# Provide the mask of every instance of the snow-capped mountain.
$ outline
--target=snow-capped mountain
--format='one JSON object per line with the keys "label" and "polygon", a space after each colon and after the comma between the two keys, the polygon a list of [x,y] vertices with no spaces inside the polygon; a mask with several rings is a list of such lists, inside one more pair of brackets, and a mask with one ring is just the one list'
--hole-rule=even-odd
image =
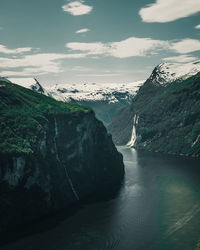
{"label": "snow-capped mountain", "polygon": [[76,84],[56,85],[52,87],[47,89],[48,95],[58,100],[59,100],[71,103],[78,104],[91,107],[95,112],[97,118],[104,122],[105,125],[108,125],[111,121],[113,117],[118,111],[127,106],[132,102],[132,100],[140,86],[145,82],[143,81],[136,82],[124,84],[116,83],[104,84],[90,83]]}
{"label": "snow-capped mountain", "polygon": [[115,103],[119,102],[122,98],[128,101],[133,97],[139,88],[143,83],[145,81],[140,81],[136,82],[124,84],[117,83],[117,84],[112,83],[104,84],[98,84],[94,83],[90,84],[87,83],[79,84],[56,85],[52,87],[47,89],[49,95],[58,100],[60,100],[68,102],[72,101],[83,102],[94,102],[105,101],[109,103]]}
{"label": "snow-capped mountain", "polygon": [[58,100],[70,103],[83,105],[91,107],[95,111],[97,118],[104,122],[105,125],[108,125],[112,119],[113,116],[120,110],[130,104],[137,91],[144,81],[139,81],[131,83],[123,84],[118,83],[102,84],[93,83],[73,84],[57,84],[51,87],[44,87],[35,79],[30,79],[26,82],[21,83],[14,81],[13,82],[30,89]]}
{"label": "snow-capped mountain", "polygon": [[[186,135],[185,131],[180,133],[172,132],[170,143],[168,140],[168,136],[170,132],[169,126],[172,131],[183,127],[190,128],[188,132],[193,131],[192,127],[195,120],[199,120],[199,110],[198,101],[199,97],[200,67],[200,60],[195,62],[185,64],[171,63],[163,63],[154,68],[152,73],[142,86],[133,100],[132,104],[122,110],[115,115],[107,128],[112,135],[113,140],[116,144],[121,145],[127,144],[129,146],[135,145],[137,143],[144,142],[143,147],[144,149],[146,146],[145,142],[149,140],[152,136],[162,140],[163,136],[166,136],[162,143],[162,148],[157,151],[165,150],[163,146],[166,142],[166,147],[178,147],[185,141]],[[196,144],[199,133],[195,132],[195,136],[191,132],[190,136],[197,137],[190,141]],[[182,139],[178,140],[182,143],[171,143],[171,141],[182,136],[183,135]],[[189,145],[193,147],[187,139],[187,146]],[[159,148],[159,144],[158,144],[154,146]],[[191,127],[187,126],[191,123]],[[185,149],[184,147],[179,150]]]}
{"label": "snow-capped mountain", "polygon": [[194,62],[185,64],[173,63],[162,63],[160,64],[156,67],[155,68],[152,73],[148,80],[155,84],[159,84],[164,86],[176,80],[185,80],[190,77],[200,72],[200,60]]}

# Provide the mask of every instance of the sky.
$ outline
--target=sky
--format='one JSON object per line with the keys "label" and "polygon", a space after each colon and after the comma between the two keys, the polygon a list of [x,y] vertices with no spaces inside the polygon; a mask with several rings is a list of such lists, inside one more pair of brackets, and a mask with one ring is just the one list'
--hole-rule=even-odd
{"label": "sky", "polygon": [[18,78],[23,82],[35,77],[45,85],[51,85],[57,83],[91,83],[132,82],[146,79],[157,64],[164,62],[171,62],[186,63],[200,59],[200,0],[79,0],[75,1],[61,0],[0,0],[0,75],[14,79]]}

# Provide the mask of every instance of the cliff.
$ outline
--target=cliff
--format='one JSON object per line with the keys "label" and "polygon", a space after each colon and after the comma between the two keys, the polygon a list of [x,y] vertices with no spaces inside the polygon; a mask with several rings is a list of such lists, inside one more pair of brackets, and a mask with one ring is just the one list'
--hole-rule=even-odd
{"label": "cliff", "polygon": [[108,192],[115,189],[122,179],[124,174],[124,168],[122,156],[116,149],[111,138],[107,133],[102,123],[96,119],[92,110],[76,105],[66,104],[11,83],[0,81],[0,195],[0,232],[4,232],[11,229],[15,228],[62,209],[66,209],[73,203],[83,200],[89,196],[103,195]]}
{"label": "cliff", "polygon": [[112,133],[114,142],[117,144],[128,144],[129,146],[133,146],[137,149],[144,149],[149,151],[166,153],[170,154],[191,156],[196,157],[200,157],[200,73],[197,74],[191,77],[180,78],[169,83],[161,84],[157,81],[153,81],[152,79],[156,80],[157,72],[155,69],[151,76],[140,89],[135,97],[131,106],[120,112],[113,120],[108,129]]}

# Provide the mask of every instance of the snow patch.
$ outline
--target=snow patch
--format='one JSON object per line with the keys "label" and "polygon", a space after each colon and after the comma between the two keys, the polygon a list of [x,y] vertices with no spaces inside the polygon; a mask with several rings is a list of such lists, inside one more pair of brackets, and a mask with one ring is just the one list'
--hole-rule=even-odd
{"label": "snow patch", "polygon": [[118,98],[121,93],[123,95],[125,99],[130,98],[132,98],[136,93],[139,88],[144,82],[145,81],[138,81],[136,82],[131,83],[123,84],[125,83],[120,84],[120,83],[95,84],[95,83],[91,84],[87,83],[79,84],[64,84],[56,85],[48,89],[46,89],[49,94],[49,96],[53,97],[55,99],[67,102],[70,102],[72,99],[76,101],[88,101],[93,102],[102,101],[106,101],[109,103],[114,103],[119,102]]}
{"label": "snow patch", "polygon": [[176,80],[185,80],[190,77],[200,72],[200,61],[195,61],[195,62],[183,64],[177,63],[162,63],[157,66],[152,73],[149,79],[152,83],[159,84],[165,86],[169,83],[170,83]]}

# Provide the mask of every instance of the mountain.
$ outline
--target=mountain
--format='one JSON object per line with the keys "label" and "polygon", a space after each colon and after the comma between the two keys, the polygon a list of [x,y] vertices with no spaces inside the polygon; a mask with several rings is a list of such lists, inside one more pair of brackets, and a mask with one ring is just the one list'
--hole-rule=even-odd
{"label": "mountain", "polygon": [[58,84],[51,87],[44,88],[35,78],[35,84],[23,84],[23,86],[44,94],[49,96],[57,100],[62,101],[69,103],[77,104],[90,107],[95,111],[97,118],[103,121],[104,125],[108,125],[111,121],[113,117],[118,111],[127,106],[131,104],[131,102],[137,91],[144,81],[140,81],[131,83],[123,84],[118,83],[116,84],[112,83],[104,84],[98,84],[94,83],[90,84],[86,83],[80,84]]}
{"label": "mountain", "polygon": [[[183,65],[182,68],[188,68],[180,74],[180,68],[176,66],[172,72],[172,64],[170,64],[170,71],[168,63],[164,65],[162,64],[157,66],[151,75],[139,90],[131,105],[120,112],[116,115],[108,127],[108,131],[112,133],[114,142],[119,145],[122,144],[127,144],[138,149],[144,149],[149,151],[160,152],[179,155],[187,155],[196,157],[200,157],[200,73],[197,73],[199,62]],[[169,75],[173,77],[164,77],[167,75]]]}
{"label": "mountain", "polygon": [[103,196],[109,192],[116,189],[116,186],[120,184],[124,174],[124,168],[122,156],[115,147],[110,136],[101,122],[96,119],[93,111],[89,108],[57,101],[51,98],[4,80],[0,82],[0,195],[0,233],[10,230],[15,230],[20,226],[27,224],[56,212],[62,209],[68,209],[71,204],[84,200],[89,196],[94,197]]}
{"label": "mountain", "polygon": [[157,66],[153,71],[151,75],[147,81],[151,82],[151,84],[156,84],[166,86],[171,83],[175,81],[181,81],[185,80],[190,77],[200,72],[200,60],[194,62],[185,64],[173,63],[162,63]]}
{"label": "mountain", "polygon": [[42,86],[36,78],[31,78],[26,81],[28,82],[22,82],[15,79],[16,80],[12,80],[11,78],[11,81],[12,83],[17,84],[21,86],[32,90],[41,94],[43,94],[49,96],[49,94],[47,90]]}
{"label": "mountain", "polygon": [[5,77],[1,77],[0,75],[0,81],[7,82],[5,83],[10,83],[12,82]]}

